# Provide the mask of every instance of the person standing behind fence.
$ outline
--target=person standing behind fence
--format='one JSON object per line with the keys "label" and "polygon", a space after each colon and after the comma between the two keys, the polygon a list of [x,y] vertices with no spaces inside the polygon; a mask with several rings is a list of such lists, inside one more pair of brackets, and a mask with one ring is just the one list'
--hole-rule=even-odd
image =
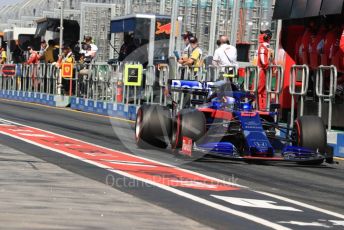
{"label": "person standing behind fence", "polygon": [[192,49],[192,51],[190,57],[182,60],[180,63],[184,66],[187,66],[194,67],[193,71],[194,73],[193,77],[197,77],[197,75],[199,71],[199,69],[202,65],[202,55],[203,53],[200,47],[199,48],[198,39],[195,37],[191,37],[190,40],[190,45]]}
{"label": "person standing behind fence", "polygon": [[189,31],[188,31],[182,35],[184,41],[185,47],[182,52],[182,54],[180,60],[178,60],[180,64],[183,64],[183,60],[190,58],[192,52],[192,48],[190,42],[190,38],[192,38],[194,37],[192,33]]}
{"label": "person standing behind fence", "polygon": [[30,45],[28,48],[29,55],[30,55],[28,60],[27,60],[26,64],[38,64],[39,62],[39,56],[37,52],[33,50],[33,49]]}
{"label": "person standing behind fence", "polygon": [[91,51],[90,55],[91,55],[93,59],[95,59],[98,51],[98,47],[94,44],[91,36],[86,36],[84,40],[85,43],[91,46]]}
{"label": "person standing behind fence", "polygon": [[13,63],[17,64],[22,63],[25,61],[24,52],[19,46],[18,41],[16,41],[15,46],[13,51],[12,56]]}
{"label": "person standing behind fence", "polygon": [[7,59],[7,55],[5,49],[1,46],[0,45],[1,59],[0,64],[5,64]]}
{"label": "person standing behind fence", "polygon": [[86,82],[90,79],[88,79],[90,76],[90,72],[91,64],[93,60],[92,54],[92,50],[91,45],[84,43],[82,46],[82,50],[83,50],[80,54],[79,65],[77,66],[78,70],[78,86],[79,92],[76,93],[79,95],[84,96],[86,92]]}
{"label": "person standing behind fence", "polygon": [[[214,56],[213,59],[213,65],[219,67],[224,67],[220,70],[223,76],[224,75],[226,71],[225,67],[233,67],[233,66],[237,68],[238,67],[237,58],[237,50],[235,46],[230,45],[229,40],[227,36],[221,36],[219,40],[219,44],[220,44],[219,48],[215,50]],[[231,71],[234,71],[233,68],[227,70]]]}
{"label": "person standing behind fence", "polygon": [[118,60],[119,62],[123,61],[137,48],[135,44],[134,37],[134,35],[132,34],[125,34],[124,37],[124,42],[120,49]]}
{"label": "person standing behind fence", "polygon": [[57,48],[56,49],[55,44],[53,40],[49,40],[48,42],[48,46],[45,51],[44,60],[45,58],[45,63],[53,63],[57,61],[54,57],[54,52]]}
{"label": "person standing behind fence", "polygon": [[[64,45],[62,49],[63,53],[62,52],[62,56],[59,57],[59,61],[58,62],[61,68],[63,63],[68,63],[75,64],[75,59],[72,51],[69,45]],[[69,92],[70,86],[70,79],[67,79],[63,78],[62,81],[62,89],[64,90],[63,94],[67,94]]]}
{"label": "person standing behind fence", "polygon": [[38,52],[39,58],[41,61],[42,62],[46,61],[45,60],[45,53],[47,48],[47,44],[45,40],[42,40],[41,42],[40,51]]}
{"label": "person standing behind fence", "polygon": [[38,84],[38,81],[36,80],[37,74],[37,64],[39,64],[39,54],[35,51],[33,49],[30,45],[28,48],[28,50],[30,55],[29,58],[26,63],[28,65],[33,65],[31,77],[32,78],[32,82],[34,89],[37,88]]}
{"label": "person standing behind fence", "polygon": [[[193,38],[193,34],[189,31],[185,32],[182,36],[185,46],[181,53],[181,58],[180,56],[176,54],[178,56],[176,56],[178,63],[184,65],[185,61],[190,58],[192,52],[192,48],[190,42],[190,38]],[[182,69],[181,72],[181,79],[184,79],[185,75],[185,69]]]}
{"label": "person standing behind fence", "polygon": [[260,70],[259,80],[258,87],[258,99],[259,109],[262,110],[266,110],[266,102],[267,98],[266,91],[266,78],[267,72],[269,65],[273,64],[272,55],[273,57],[272,52],[270,46],[270,41],[272,37],[272,32],[269,30],[265,30],[267,31],[262,31],[259,37],[258,57],[258,61],[257,63]]}

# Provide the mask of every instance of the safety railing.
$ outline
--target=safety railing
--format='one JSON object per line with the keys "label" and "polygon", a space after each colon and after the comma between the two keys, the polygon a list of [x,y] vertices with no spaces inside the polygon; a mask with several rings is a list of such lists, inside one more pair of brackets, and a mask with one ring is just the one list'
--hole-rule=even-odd
{"label": "safety railing", "polygon": [[22,68],[22,74],[21,76],[22,80],[22,84],[20,92],[21,91],[25,91],[23,92],[31,91],[31,87],[32,83],[31,82],[31,78],[30,69],[28,65],[23,65]]}
{"label": "safety railing", "polygon": [[47,77],[47,81],[51,83],[49,84],[48,85],[47,92],[45,93],[52,94],[57,94],[58,81],[60,73],[60,72],[59,68],[54,65],[49,64],[47,69],[48,73]]}
{"label": "safety railing", "polygon": [[210,65],[207,69],[205,77],[206,76],[203,81],[212,82],[229,79],[233,82],[237,82],[238,71],[238,67],[236,66],[214,66]]}
{"label": "safety railing", "polygon": [[167,105],[168,83],[169,77],[169,73],[170,69],[168,65],[164,64],[160,64],[158,67],[159,73],[159,78],[160,96],[160,102],[159,100],[160,105],[164,105],[165,106]]}
{"label": "safety railing", "polygon": [[154,103],[154,85],[156,78],[156,70],[155,66],[151,65],[152,66],[147,66],[146,73],[145,89],[144,91],[147,102]]}
{"label": "safety railing", "polygon": [[255,106],[257,109],[259,105],[258,100],[258,90],[259,72],[259,68],[256,66],[248,66],[246,67],[245,68],[245,75],[243,85],[244,91],[248,92],[255,96],[256,100],[255,102]]}
{"label": "safety railing", "polygon": [[154,95],[149,87],[153,85],[149,76],[149,71],[146,71],[146,82],[143,81],[143,68],[141,64],[135,63],[123,63],[119,62],[111,65],[100,63],[83,65],[77,64],[75,67],[75,76],[73,79],[73,91],[72,95],[86,99],[97,101],[111,102],[123,104],[133,104],[140,105],[143,100],[145,100],[151,104]]}
{"label": "safety railing", "polygon": [[334,65],[328,66],[324,66],[322,65],[318,67],[316,74],[316,94],[319,99],[318,112],[319,117],[322,117],[322,107],[326,100],[327,101],[329,105],[328,116],[328,130],[331,131],[332,129],[332,109],[335,97],[335,93],[337,88],[337,75],[338,77],[337,69]]}
{"label": "safety railing", "polygon": [[110,81],[109,74],[109,69],[108,65],[104,65],[102,64],[100,65],[95,65],[92,69],[92,81],[94,82],[92,90],[92,99],[100,101],[109,100],[108,96],[110,84],[109,79]]}
{"label": "safety railing", "polygon": [[[2,73],[0,77],[1,82],[0,87],[1,90],[9,90],[8,87],[10,84],[9,80],[10,82],[10,80],[8,76]],[[3,65],[0,65],[1,70],[3,67]]]}
{"label": "safety railing", "polygon": [[258,86],[259,74],[259,70],[257,66],[247,66],[245,69],[244,87],[244,90],[253,94],[257,97],[258,97]]}
{"label": "safety railing", "polygon": [[236,66],[225,66],[227,67],[222,67],[223,73],[223,78],[229,80],[230,80],[235,83],[238,83],[238,77],[237,79],[238,73],[238,67]]}
{"label": "safety railing", "polygon": [[[60,76],[61,69],[51,64],[36,64],[34,65],[16,64],[15,75],[7,76],[3,73],[0,74],[0,85],[2,90],[13,90],[26,92],[51,94],[58,95],[58,79]],[[78,95],[74,93],[74,89],[76,85],[76,77],[74,77],[65,82],[70,82],[73,84],[66,84],[66,95]],[[78,72],[76,69],[74,76],[77,76],[78,76]],[[71,88],[73,86],[73,92],[69,92]]]}
{"label": "safety railing", "polygon": [[[171,78],[171,69],[169,65],[160,65],[159,69],[154,66],[147,66],[145,71],[142,65],[137,63],[117,63],[112,65],[104,64],[78,64],[74,65],[74,73],[72,79],[66,79],[61,82],[63,86],[65,95],[75,96],[86,99],[126,104],[140,105],[144,102],[151,103],[158,103],[162,105],[167,105],[170,99],[180,104],[181,108],[184,106],[182,102],[198,99],[198,95],[185,95],[182,93],[174,93],[167,95],[168,83],[170,79],[185,79],[211,82],[220,80],[225,78],[235,80],[232,74],[236,75],[237,71],[236,67],[220,67],[208,66],[206,72],[200,69],[202,79],[193,78],[193,67],[180,66],[174,70],[176,74]],[[7,76],[0,73],[0,90],[11,90],[59,95],[59,79],[61,75],[61,67],[50,64],[26,65],[16,65],[15,76]],[[329,102],[329,131],[331,128],[332,106],[335,95],[337,80],[337,69],[333,66],[320,66],[317,72],[316,83],[316,93],[319,99],[319,116],[322,116],[322,107],[324,102]],[[295,105],[298,97],[300,97],[300,117],[304,112],[304,101],[308,90],[309,74],[309,68],[305,65],[291,67],[289,91],[292,96],[291,115],[290,125],[292,128],[295,115]],[[279,103],[279,96],[283,89],[284,77],[283,68],[280,66],[270,66],[267,72],[266,86],[267,94],[267,108],[270,108],[271,103],[273,96],[276,103]],[[245,68],[244,90],[258,96],[259,69],[255,66],[250,66]]]}
{"label": "safety railing", "polygon": [[206,71],[206,76],[205,81],[210,82],[214,82],[220,79],[220,68],[216,66],[210,65],[209,65]]}
{"label": "safety railing", "polygon": [[295,104],[296,106],[295,98],[296,96],[300,97],[300,116],[303,116],[304,110],[304,104],[305,98],[307,94],[309,82],[309,67],[306,65],[295,65],[291,67],[290,75],[289,90],[289,91],[291,95],[291,107],[290,126],[292,129],[294,125],[295,111]]}
{"label": "safety railing", "polygon": [[188,66],[183,66],[179,65],[177,68],[177,73],[175,77],[176,77],[175,79],[187,80],[191,80],[192,79],[191,75],[192,76],[191,68]]}
{"label": "safety railing", "polygon": [[110,77],[111,75],[110,81],[111,87],[109,88],[113,91],[109,93],[113,94],[112,95],[111,101],[115,102],[116,103],[123,103],[124,98],[123,97],[124,86],[123,77],[123,66],[121,63],[117,63],[115,64],[110,66]]}
{"label": "safety railing", "polygon": [[206,81],[208,72],[202,67],[186,66],[182,65],[178,65],[176,68],[176,73],[173,77],[172,79],[190,80],[205,81]]}
{"label": "safety railing", "polygon": [[[10,90],[10,87],[12,87],[11,85],[10,76],[7,75],[2,72],[1,75],[1,89],[4,90]],[[0,65],[1,71],[4,65]]]}
{"label": "safety railing", "polygon": [[272,99],[273,98],[275,103],[279,105],[279,98],[281,93],[283,89],[284,81],[284,71],[282,66],[278,65],[270,65],[268,68],[267,72],[266,81],[267,103],[267,108],[270,112],[270,107]]}

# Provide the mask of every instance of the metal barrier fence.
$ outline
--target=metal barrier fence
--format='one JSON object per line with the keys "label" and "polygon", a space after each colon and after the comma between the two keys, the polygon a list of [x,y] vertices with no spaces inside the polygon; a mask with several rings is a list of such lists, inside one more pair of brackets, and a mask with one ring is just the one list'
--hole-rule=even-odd
{"label": "metal barrier fence", "polygon": [[[276,65],[269,65],[266,78],[267,103],[267,109],[270,110],[271,101],[274,95],[274,100],[276,104],[279,104],[279,98],[281,93],[283,89],[284,79],[284,71],[282,66]],[[275,82],[272,81],[275,80]]]}
{"label": "metal barrier fence", "polygon": [[[173,79],[196,80],[202,82],[213,82],[224,79],[236,79],[231,77],[239,72],[236,67],[217,67],[209,65],[207,68],[198,68],[196,72],[195,67],[189,67],[174,65],[160,64],[157,69],[155,66],[148,66],[144,71],[142,65],[138,63],[125,63],[119,62],[115,64],[109,65],[105,63],[91,64],[75,64],[73,76],[71,79],[61,79],[61,69],[51,64],[25,65],[15,65],[15,75],[8,76],[4,74],[0,74],[0,90],[6,90],[27,92],[44,93],[52,95],[58,95],[62,84],[62,93],[66,95],[97,101],[110,102],[121,104],[127,104],[140,106],[143,102],[150,103],[157,103],[165,106],[172,102],[176,102],[180,104],[180,110],[185,106],[183,102],[195,99],[199,99],[199,95],[187,95],[182,92],[168,92],[169,86],[169,80]],[[319,100],[319,116],[322,117],[322,105],[327,102],[329,103],[329,121],[328,119],[329,130],[331,130],[332,114],[332,105],[334,101],[337,84],[337,69],[333,66],[320,66],[317,71],[316,80],[316,94]],[[292,97],[291,104],[291,112],[290,127],[292,128],[294,124],[296,97],[300,97],[300,117],[304,112],[304,101],[308,90],[309,74],[309,68],[305,65],[295,65],[291,67],[289,91]],[[283,89],[284,77],[284,71],[282,66],[269,66],[266,82],[267,96],[267,108],[270,109],[272,99],[279,104],[279,97]],[[245,77],[243,80],[243,89],[258,97],[258,89],[259,69],[255,66],[248,66],[245,70]],[[138,80],[134,85],[131,80]],[[139,80],[137,75],[141,75]],[[132,76],[132,70],[135,76]]]}
{"label": "metal barrier fence", "polygon": [[39,64],[37,65],[25,65],[17,64],[15,70],[15,74],[11,75],[12,76],[7,76],[3,74],[0,75],[0,89],[5,90],[14,90],[19,91],[32,92],[52,94],[56,94],[57,88],[57,80],[59,73],[59,69],[52,65]]}
{"label": "metal barrier fence", "polygon": [[160,96],[160,102],[159,100],[160,105],[162,105],[166,106],[167,104],[167,97],[168,91],[167,93],[168,87],[169,73],[170,69],[168,65],[166,64],[162,64],[164,65],[159,65],[159,78]]}
{"label": "metal barrier fence", "polygon": [[154,103],[155,95],[154,89],[154,85],[156,80],[156,70],[155,66],[147,66],[146,74],[145,89],[144,91],[146,100],[149,103]]}
{"label": "metal barrier fence", "polygon": [[[202,82],[207,81],[214,82],[219,80],[230,79],[237,81],[233,77],[237,74],[238,70],[236,66],[226,67],[216,67],[211,65],[206,68],[197,68],[177,65],[171,69],[171,65],[159,65],[158,69],[153,66],[147,66],[146,70],[142,72],[142,84],[132,85],[126,83],[127,66],[135,65],[143,69],[142,65],[138,63],[123,63],[119,62],[111,65],[105,64],[77,64],[74,66],[73,77],[69,79],[65,79],[61,77],[61,69],[51,64],[25,65],[17,65],[15,76],[8,77],[0,75],[1,84],[0,89],[13,90],[28,92],[43,93],[54,95],[61,95],[74,96],[85,99],[89,99],[99,101],[107,101],[116,103],[140,105],[144,102],[151,103],[158,103],[163,105],[167,105],[170,98],[174,101],[180,103],[182,108],[185,95],[182,93],[172,93],[171,97],[166,93],[169,79],[196,80]],[[244,79],[244,88],[248,91],[256,94],[258,81],[258,67],[248,67],[246,71],[254,71],[254,83],[252,89]],[[192,95],[190,99],[198,99],[198,95]],[[171,71],[176,74],[171,75]]]}
{"label": "metal barrier fence", "polygon": [[292,96],[291,101],[291,112],[290,127],[292,128],[294,127],[295,109],[296,102],[295,101],[295,96],[300,96],[300,116],[303,116],[304,110],[304,103],[306,94],[307,94],[309,82],[309,67],[306,65],[295,65],[291,67],[290,75],[289,92]]}
{"label": "metal barrier fence", "polygon": [[[322,117],[322,106],[325,100],[329,103],[328,120],[328,130],[331,131],[332,127],[332,111],[333,103],[335,98],[335,94],[337,87],[337,68],[334,66],[322,66],[322,65],[317,69],[316,80],[316,94],[319,99],[318,113],[319,117]],[[327,76],[329,79],[329,85],[326,86],[325,81],[325,77],[327,72],[329,72],[329,76]]]}
{"label": "metal barrier fence", "polygon": [[[284,81],[284,71],[282,66],[278,65],[272,65],[268,67],[266,79],[266,90],[267,98],[266,96],[267,104],[267,110],[270,111],[271,103],[273,100],[277,105],[279,102],[279,98],[281,93],[282,93]],[[243,87],[245,91],[255,95],[256,98],[258,98],[258,90],[260,70],[257,66],[247,66],[245,69],[244,87]],[[257,108],[259,109],[259,103],[256,103]]]}
{"label": "metal barrier fence", "polygon": [[[249,66],[245,68],[244,88],[245,91],[250,93],[254,95],[258,100],[258,90],[259,72],[259,68],[256,66]],[[260,103],[256,103],[256,107],[258,108],[259,104]]]}
{"label": "metal barrier fence", "polygon": [[76,83],[71,85],[74,90],[71,95],[75,95],[81,97],[89,99],[102,101],[103,100],[110,100],[112,94],[109,92],[111,88],[110,85],[111,85],[109,73],[109,65],[95,65],[89,64],[91,65],[81,66],[84,68],[80,69],[77,65],[76,72],[72,80]]}

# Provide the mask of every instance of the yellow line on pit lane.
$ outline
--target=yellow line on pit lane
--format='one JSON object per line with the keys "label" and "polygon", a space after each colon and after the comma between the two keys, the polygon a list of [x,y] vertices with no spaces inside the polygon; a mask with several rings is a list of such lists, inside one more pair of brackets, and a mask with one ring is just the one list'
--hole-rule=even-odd
{"label": "yellow line on pit lane", "polygon": [[0,101],[13,102],[21,104],[25,104],[34,105],[40,107],[48,108],[53,109],[62,110],[70,112],[79,113],[94,116],[100,117],[107,118],[118,121],[130,123],[134,123],[136,122],[131,120],[120,118],[103,115],[91,113],[75,110],[70,109],[66,108],[56,107],[45,105],[35,103],[31,102],[25,102],[21,101],[4,99],[0,98]]}

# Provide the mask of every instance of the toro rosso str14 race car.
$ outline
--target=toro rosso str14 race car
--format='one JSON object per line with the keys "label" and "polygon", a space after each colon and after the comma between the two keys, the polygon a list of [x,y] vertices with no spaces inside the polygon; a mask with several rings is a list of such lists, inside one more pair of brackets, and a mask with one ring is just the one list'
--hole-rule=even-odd
{"label": "toro rosso str14 race car", "polygon": [[179,103],[187,102],[182,107],[172,100],[172,106],[150,105],[143,105],[138,109],[135,130],[136,143],[140,147],[152,146],[162,148],[171,147],[174,153],[192,156],[202,153],[235,159],[254,160],[291,161],[310,164],[321,164],[325,161],[329,163],[333,161],[332,149],[327,144],[327,136],[325,127],[321,119],[315,116],[303,116],[296,120],[293,128],[289,128],[285,125],[276,122],[279,108],[279,104],[271,104],[270,111],[258,111],[255,107],[255,97],[251,94],[242,90],[240,86],[229,81],[209,82],[204,83],[196,81],[174,80],[169,82],[171,94],[179,94]]}

